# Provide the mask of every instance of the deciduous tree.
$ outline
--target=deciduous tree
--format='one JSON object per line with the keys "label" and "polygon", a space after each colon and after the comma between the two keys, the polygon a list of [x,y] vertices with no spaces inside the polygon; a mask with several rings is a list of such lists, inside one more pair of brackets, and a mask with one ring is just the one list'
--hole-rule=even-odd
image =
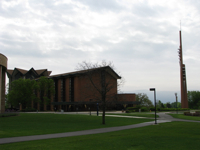
{"label": "deciduous tree", "polygon": [[140,102],[139,106],[144,107],[148,107],[146,108],[153,107],[153,104],[151,100],[149,100],[148,96],[144,93],[139,93],[137,94],[136,95],[136,101]]}
{"label": "deciduous tree", "polygon": [[[28,79],[23,79],[21,78],[12,82],[7,95],[7,103],[8,103],[14,106],[19,106],[21,103],[23,108],[30,107],[31,107],[31,102],[34,100],[42,103],[43,102],[48,103],[50,100],[49,96],[50,97],[55,91],[54,87],[54,83],[52,79],[49,79],[45,77],[40,77],[37,81]],[[39,92],[40,96],[40,98],[38,98],[36,92]]]}
{"label": "deciduous tree", "polygon": [[32,106],[31,105],[31,101],[35,99],[36,99],[36,94],[35,96],[34,91],[36,87],[36,81],[34,80],[27,79],[23,79],[19,78],[21,79],[16,80],[11,83],[11,87],[7,95],[8,100],[7,102],[14,106],[19,106],[17,105],[22,104],[23,108],[28,107]]}
{"label": "deciduous tree", "polygon": [[46,78],[48,77],[43,76],[39,78],[36,83],[37,83],[36,86],[37,84],[36,88],[39,93],[40,97],[39,99],[41,104],[45,104],[43,103],[48,104],[50,102],[50,98],[55,92],[54,81],[51,79]]}
{"label": "deciduous tree", "polygon": [[156,106],[158,107],[156,108],[164,108],[164,105],[159,99]]}
{"label": "deciduous tree", "polygon": [[77,70],[84,70],[85,78],[85,79],[89,81],[86,83],[90,83],[84,86],[88,90],[93,91],[88,93],[90,93],[90,95],[87,95],[87,92],[85,92],[87,98],[90,97],[94,100],[99,101],[101,102],[102,112],[103,110],[102,119],[102,124],[105,124],[105,115],[106,105],[108,104],[109,100],[116,98],[117,90],[118,89],[119,91],[119,86],[122,85],[123,81],[124,80],[117,81],[117,79],[121,79],[121,77],[117,74],[114,71],[114,67],[112,63],[108,63],[104,61],[101,62],[103,63],[93,63],[85,61],[79,64],[78,65]]}
{"label": "deciduous tree", "polygon": [[188,95],[187,93],[188,97],[188,100],[189,108],[195,109],[199,109],[200,107],[200,91],[188,91]]}

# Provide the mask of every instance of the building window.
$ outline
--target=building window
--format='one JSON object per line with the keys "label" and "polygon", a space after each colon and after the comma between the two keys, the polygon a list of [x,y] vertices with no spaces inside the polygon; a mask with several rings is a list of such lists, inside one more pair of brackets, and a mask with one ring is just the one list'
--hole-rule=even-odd
{"label": "building window", "polygon": [[74,77],[70,77],[72,78],[69,78],[69,98],[70,102],[73,102],[74,100]]}
{"label": "building window", "polygon": [[57,102],[58,100],[58,80],[56,79],[54,79],[54,84],[55,90],[54,101]]}
{"label": "building window", "polygon": [[64,101],[63,96],[63,79],[61,79],[61,85],[60,83],[61,88],[60,86],[61,90],[61,101]]}

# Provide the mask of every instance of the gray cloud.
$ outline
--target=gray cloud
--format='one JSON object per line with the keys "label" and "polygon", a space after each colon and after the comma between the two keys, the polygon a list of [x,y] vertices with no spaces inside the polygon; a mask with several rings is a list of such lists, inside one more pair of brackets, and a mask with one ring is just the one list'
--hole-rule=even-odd
{"label": "gray cloud", "polygon": [[188,1],[184,0],[179,3],[172,0],[164,1],[126,1],[122,0],[116,1],[108,1],[80,0],[70,1],[58,0],[54,1],[36,0],[30,0],[24,1],[16,0],[10,1],[2,0],[0,3],[0,17],[1,21],[0,28],[0,41],[1,53],[5,54],[9,59],[8,63],[9,68],[17,67],[27,69],[33,67],[37,69],[46,68],[53,71],[53,74],[74,71],[78,63],[80,63],[85,60],[95,62],[105,60],[112,61],[125,78],[126,82],[122,90],[132,92],[148,88],[154,86],[161,91],[179,91],[179,68],[177,50],[179,46],[179,31],[180,27],[179,23],[181,19],[182,25],[183,51],[188,80],[188,89],[197,90],[200,83],[199,78],[199,67],[200,63],[199,58],[199,28],[200,20],[198,19],[200,14],[199,9],[200,1]]}
{"label": "gray cloud", "polygon": [[93,11],[98,11],[96,12],[103,11],[112,11],[116,12],[120,11],[123,7],[117,2],[119,1],[113,0],[108,0],[110,1],[104,0],[99,1],[87,0],[83,0],[85,1],[79,0],[74,0],[77,1],[87,6]]}

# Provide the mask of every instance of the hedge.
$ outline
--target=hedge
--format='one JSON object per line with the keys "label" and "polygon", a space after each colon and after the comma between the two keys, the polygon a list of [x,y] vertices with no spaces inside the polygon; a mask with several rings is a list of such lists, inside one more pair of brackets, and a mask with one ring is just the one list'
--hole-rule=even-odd
{"label": "hedge", "polygon": [[140,108],[142,112],[148,111],[147,107],[143,107],[138,106],[134,107],[127,107],[126,110],[127,113],[134,112],[139,112],[139,110]]}
{"label": "hedge", "polygon": [[0,117],[7,117],[14,116],[18,116],[19,114],[20,113],[16,112],[11,113],[13,112],[9,113],[11,112],[8,112],[0,114]]}
{"label": "hedge", "polygon": [[34,108],[26,108],[21,110],[23,112],[33,112],[37,110]]}
{"label": "hedge", "polygon": [[200,111],[196,111],[195,113],[185,112],[184,111],[184,115],[191,116],[200,116]]}
{"label": "hedge", "polygon": [[[156,111],[178,111],[176,110],[180,111],[191,110],[188,108],[156,108]],[[150,109],[151,111],[155,111],[155,107],[151,107]]]}

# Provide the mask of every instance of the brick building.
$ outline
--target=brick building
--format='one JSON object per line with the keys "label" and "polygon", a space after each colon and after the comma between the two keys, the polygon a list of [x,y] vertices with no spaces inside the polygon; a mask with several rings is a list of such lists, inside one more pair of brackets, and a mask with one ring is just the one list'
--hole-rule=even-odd
{"label": "brick building", "polygon": [[0,113],[4,113],[5,111],[5,86],[6,80],[5,76],[7,68],[7,57],[0,53]]}
{"label": "brick building", "polygon": [[113,69],[108,66],[102,67],[94,69],[77,71],[75,72],[71,72],[62,74],[52,75],[50,76],[51,72],[46,69],[39,70],[35,70],[32,68],[29,70],[25,70],[17,68],[13,70],[8,70],[7,73],[10,83],[15,80],[20,78],[31,79],[36,79],[41,76],[45,76],[54,81],[55,89],[55,95],[50,97],[52,103],[41,105],[36,102],[32,102],[32,107],[38,110],[44,111],[49,110],[53,111],[55,110],[73,111],[78,110],[86,110],[91,109],[96,110],[97,102],[100,107],[102,102],[101,99],[102,98],[100,93],[103,91],[106,92],[106,101],[107,109],[122,109],[128,106],[133,106],[136,102],[135,94],[118,94],[118,88],[117,90],[118,85],[117,80],[122,79]]}

